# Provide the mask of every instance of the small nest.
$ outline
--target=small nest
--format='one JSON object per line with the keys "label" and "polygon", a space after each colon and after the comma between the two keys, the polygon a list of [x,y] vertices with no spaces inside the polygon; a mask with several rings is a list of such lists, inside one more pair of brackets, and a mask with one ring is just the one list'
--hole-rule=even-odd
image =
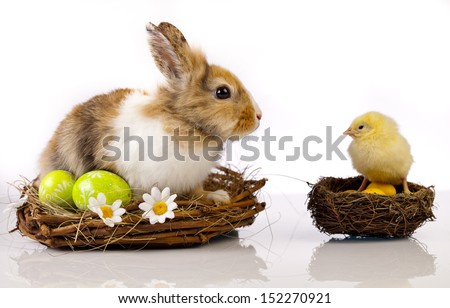
{"label": "small nest", "polygon": [[357,192],[344,192],[348,190],[357,190],[363,180],[362,176],[344,179],[329,177],[323,178],[316,183],[308,195],[308,207],[315,226],[322,232],[329,234],[344,234],[356,236],[391,237],[400,238],[409,236],[427,221],[431,221],[435,219],[432,209],[435,193],[433,187],[426,187],[412,183],[408,183],[411,194],[405,194],[401,193],[391,196],[380,195]]}
{"label": "small nest", "polygon": [[142,211],[137,207],[142,200],[134,200],[125,207],[127,211],[122,217],[122,223],[112,228],[105,225],[101,219],[94,213],[90,211],[81,211],[73,212],[43,204],[39,199],[37,190],[30,184],[22,188],[22,193],[28,196],[27,201],[17,209],[17,228],[22,234],[51,248],[94,249],[104,249],[111,247],[131,248],[184,247],[207,243],[211,238],[228,233],[237,228],[252,225],[258,213],[265,209],[265,203],[257,200],[255,193],[265,185],[266,179],[256,180],[245,180],[242,174],[221,166],[218,173],[212,173],[204,183],[205,189],[213,191],[219,189],[225,189],[230,195],[232,203],[224,205],[216,205],[204,199],[192,200],[177,198],[178,209],[174,210],[175,217],[161,224],[150,224],[148,220],[141,217]]}

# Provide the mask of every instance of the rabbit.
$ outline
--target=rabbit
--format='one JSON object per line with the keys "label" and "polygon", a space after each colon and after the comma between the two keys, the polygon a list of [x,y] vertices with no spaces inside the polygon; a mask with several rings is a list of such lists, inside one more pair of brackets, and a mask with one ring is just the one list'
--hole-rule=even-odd
{"label": "rabbit", "polygon": [[[211,152],[219,157],[223,149],[223,142],[232,137],[242,137],[254,131],[259,126],[262,113],[254,99],[235,75],[220,66],[209,64],[204,54],[199,50],[191,48],[182,33],[173,25],[164,21],[157,26],[149,22],[146,27],[150,50],[156,65],[167,81],[151,93],[144,90],[132,89],[119,89],[92,98],[86,102],[75,106],[59,125],[40,157],[40,179],[52,170],[60,169],[72,172],[77,178],[88,171],[101,169],[116,173],[127,181],[136,196],[145,192],[149,192],[154,185],[160,188],[168,187],[177,194],[194,197],[204,197],[220,204],[231,202],[228,193],[223,190],[205,191],[202,184],[213,168],[217,166],[217,159],[211,159],[203,153],[211,148],[207,146],[212,142],[214,146]],[[143,148],[154,155],[143,155]]]}

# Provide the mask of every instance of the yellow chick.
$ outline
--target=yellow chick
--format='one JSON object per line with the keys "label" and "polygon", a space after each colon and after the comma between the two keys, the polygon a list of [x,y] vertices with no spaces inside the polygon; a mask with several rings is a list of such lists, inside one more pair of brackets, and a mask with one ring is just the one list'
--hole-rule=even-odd
{"label": "yellow chick", "polygon": [[358,191],[364,190],[369,182],[375,182],[395,185],[402,184],[404,193],[410,193],[407,183],[407,176],[411,167],[413,160],[410,150],[410,146],[405,138],[399,133],[397,125],[394,120],[378,112],[369,112],[356,118],[348,129],[343,133],[352,137],[352,141],[348,149],[349,154],[352,160],[353,167],[365,177]]}

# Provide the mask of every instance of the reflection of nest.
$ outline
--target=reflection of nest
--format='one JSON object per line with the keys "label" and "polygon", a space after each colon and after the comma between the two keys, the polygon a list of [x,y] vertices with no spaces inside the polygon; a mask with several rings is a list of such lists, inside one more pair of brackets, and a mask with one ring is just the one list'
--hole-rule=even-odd
{"label": "reflection of nest", "polygon": [[219,172],[211,174],[204,184],[205,189],[210,190],[224,189],[231,195],[231,204],[221,205],[215,205],[205,200],[175,200],[179,206],[174,212],[176,217],[162,224],[151,224],[142,218],[138,207],[140,200],[135,200],[126,207],[127,212],[122,216],[123,222],[115,227],[111,228],[105,225],[97,215],[89,211],[70,212],[60,208],[55,209],[39,201],[36,189],[28,185],[23,191],[28,197],[27,202],[16,211],[18,220],[17,227],[21,233],[52,248],[68,247],[75,248],[105,248],[110,245],[154,247],[188,246],[205,243],[215,236],[228,233],[236,228],[251,225],[258,213],[264,210],[266,203],[258,203],[255,193],[264,186],[266,179],[256,180],[246,180],[241,173],[222,167]]}
{"label": "reflection of nest", "polygon": [[25,251],[18,256],[12,259],[18,266],[18,276],[24,279],[33,287],[97,287],[109,284],[130,287],[160,287],[160,285],[153,285],[152,281],[166,282],[176,287],[201,287],[212,286],[223,287],[237,282],[247,285],[257,284],[268,279],[262,274],[266,267],[265,262],[258,256],[255,247],[242,245],[235,231],[230,234],[233,238],[218,237],[218,241],[212,239],[210,245],[206,245],[198,249],[185,250],[181,253],[174,250],[135,251],[109,250],[107,257],[102,252],[94,251],[72,252],[54,255],[45,250]]}
{"label": "reflection of nest", "polygon": [[360,235],[382,237],[405,237],[411,235],[416,229],[429,220],[434,220],[432,209],[434,198],[434,189],[408,182],[412,194],[397,194],[393,196],[387,196],[354,192],[350,193],[344,191],[358,189],[363,177],[357,177],[344,179],[328,177],[322,179],[316,184],[308,195],[308,208],[315,225],[319,230],[328,234],[337,234]]}
{"label": "reflection of nest", "polygon": [[420,243],[412,239],[382,240],[368,240],[353,238],[348,238],[341,240],[333,239],[315,249],[309,265],[308,271],[313,278],[319,281],[329,281],[336,280],[343,281],[362,282],[382,280],[386,281],[391,280],[405,280],[432,275],[436,272],[435,261],[435,257],[429,254]]}

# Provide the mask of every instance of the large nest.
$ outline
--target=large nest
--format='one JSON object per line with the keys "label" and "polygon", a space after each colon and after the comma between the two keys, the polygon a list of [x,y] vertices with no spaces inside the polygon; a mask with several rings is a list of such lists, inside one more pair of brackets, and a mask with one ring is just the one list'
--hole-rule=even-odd
{"label": "large nest", "polygon": [[111,228],[105,225],[97,215],[90,211],[79,211],[75,212],[53,207],[39,201],[37,189],[31,185],[27,185],[22,188],[23,193],[28,197],[26,202],[17,209],[17,229],[24,235],[52,248],[60,248],[69,247],[73,249],[104,249],[108,247],[184,247],[206,243],[215,236],[226,234],[237,228],[252,225],[258,213],[265,209],[265,202],[259,202],[255,194],[259,190],[265,185],[266,179],[256,180],[244,179],[243,174],[221,166],[218,172],[210,174],[204,184],[205,190],[225,189],[230,195],[232,203],[224,205],[214,205],[207,200],[199,199],[193,200],[177,198],[178,209],[174,210],[175,217],[163,223],[151,224],[147,219],[143,219],[138,207],[141,200],[134,200],[126,207],[126,212],[122,217],[122,222],[118,225]]}
{"label": "large nest", "polygon": [[407,237],[426,222],[436,219],[432,210],[435,193],[433,187],[426,187],[412,183],[408,183],[411,194],[399,193],[393,196],[389,196],[356,192],[346,192],[346,190],[357,190],[363,180],[362,176],[344,179],[329,177],[323,178],[316,183],[308,195],[308,207],[315,226],[322,232],[329,234],[344,234],[358,236],[391,237]]}

